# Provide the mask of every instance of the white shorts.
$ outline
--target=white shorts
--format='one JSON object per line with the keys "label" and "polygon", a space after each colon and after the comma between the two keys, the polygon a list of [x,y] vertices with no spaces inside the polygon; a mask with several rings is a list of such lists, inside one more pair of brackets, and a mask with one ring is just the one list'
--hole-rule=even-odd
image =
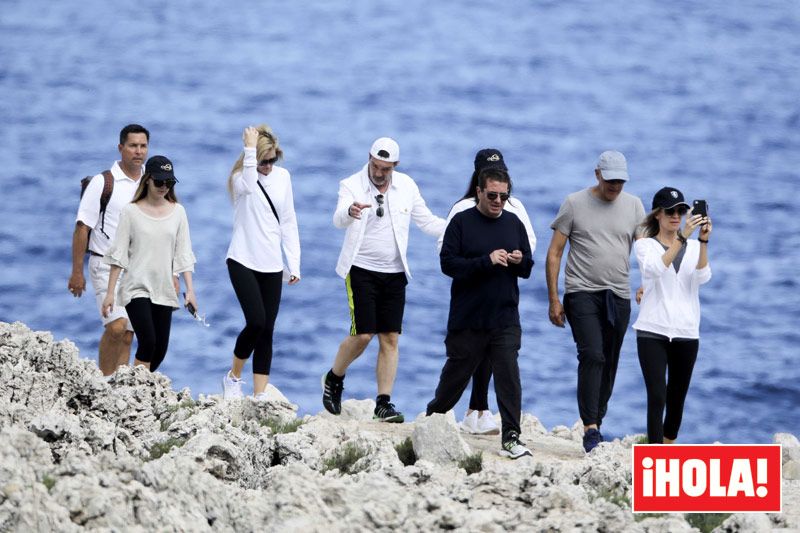
{"label": "white shorts", "polygon": [[[104,317],[102,313],[102,303],[106,295],[111,266],[103,262],[102,257],[91,255],[88,262],[89,274],[95,295],[96,303],[102,322],[104,326],[120,318],[124,318],[126,322],[127,331],[133,331],[131,324],[126,311],[124,307],[115,304],[111,312],[108,317]],[[117,284],[119,284],[124,273],[123,272],[118,280]]]}

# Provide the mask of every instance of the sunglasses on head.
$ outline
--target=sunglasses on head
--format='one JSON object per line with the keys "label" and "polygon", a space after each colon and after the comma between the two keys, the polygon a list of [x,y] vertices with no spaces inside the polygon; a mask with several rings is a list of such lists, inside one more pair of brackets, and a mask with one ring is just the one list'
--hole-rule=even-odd
{"label": "sunglasses on head", "polygon": [[493,192],[488,192],[486,193],[486,197],[491,201],[495,200],[499,197],[501,201],[502,202],[506,202],[510,196],[510,194],[508,193],[500,193],[492,191]]}
{"label": "sunglasses on head", "polygon": [[173,179],[174,178],[163,179],[151,178],[153,183],[155,187],[159,188],[165,186],[171,189],[176,184],[177,180]]}
{"label": "sunglasses on head", "polygon": [[383,206],[384,202],[384,198],[383,194],[379,194],[375,196],[375,200],[377,201],[378,205],[378,207],[375,212],[378,217],[382,217],[384,214],[384,208]]}
{"label": "sunglasses on head", "polygon": [[665,208],[664,211],[665,215],[670,216],[672,216],[676,214],[676,213],[681,216],[685,215],[688,212],[688,208],[684,206],[678,206],[680,207]]}
{"label": "sunglasses on head", "polygon": [[270,159],[265,159],[261,160],[258,164],[258,166],[262,166],[273,165],[278,161],[278,157],[277,156]]}

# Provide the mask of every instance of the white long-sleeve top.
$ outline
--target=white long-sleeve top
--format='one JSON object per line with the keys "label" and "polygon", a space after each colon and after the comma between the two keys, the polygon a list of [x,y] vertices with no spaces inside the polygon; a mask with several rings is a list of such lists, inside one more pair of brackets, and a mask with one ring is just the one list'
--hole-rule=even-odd
{"label": "white long-sleeve top", "polygon": [[641,274],[644,291],[638,317],[632,327],[638,331],[645,331],[666,336],[670,339],[676,338],[699,339],[700,317],[699,286],[709,281],[711,277],[710,265],[697,269],[700,250],[700,243],[696,240],[689,240],[678,273],[672,265],[665,267],[662,257],[666,251],[660,242],[653,238],[644,238],[636,241],[634,247]]}
{"label": "white long-sleeve top", "polygon": [[173,277],[184,272],[192,272],[196,260],[192,250],[187,215],[182,205],[176,204],[170,215],[160,218],[155,218],[145,213],[134,203],[129,203],[121,211],[114,241],[102,259],[107,264],[121,267],[127,272],[118,283],[116,299],[117,305],[125,306],[134,298],[144,297],[150,299],[152,303],[176,308],[180,306],[173,283]]}
{"label": "white long-sleeve top", "polygon": [[[361,170],[340,182],[337,207],[332,218],[335,227],[347,230],[336,268],[337,273],[342,279],[346,277],[362,244],[366,226],[375,215],[376,208],[375,201],[370,195],[370,183],[368,173],[368,163]],[[443,218],[434,215],[427,206],[419,191],[418,187],[411,177],[398,171],[393,171],[391,182],[387,193],[390,197],[388,215],[391,219],[395,239],[406,275],[410,280],[411,276],[406,256],[407,252],[409,227],[412,220],[426,234],[439,238],[443,233],[447,223]],[[373,208],[361,210],[361,219],[350,217],[348,213],[353,202],[372,204]]]}
{"label": "white long-sleeve top", "polygon": [[[535,250],[537,240],[532,225],[531,221],[523,204],[519,199],[514,197],[505,202],[504,210],[515,214],[523,224],[527,233],[532,255]],[[463,198],[452,207],[447,218],[447,224],[449,224],[452,218],[458,213],[476,206],[476,200],[473,198]],[[444,237],[443,233],[439,238],[437,244],[437,250],[441,252]]]}
{"label": "white long-sleeve top", "polygon": [[[286,280],[290,274],[300,278],[300,243],[290,175],[288,170],[274,165],[269,175],[265,176],[257,172],[256,148],[244,148],[243,171],[233,176],[234,214],[233,233],[226,257],[234,260],[248,268],[260,272],[279,272],[284,270],[282,251],[286,258],[288,273],[283,273]],[[265,188],[270,197],[280,218],[280,224],[276,218],[266,198],[258,186],[259,182]]]}

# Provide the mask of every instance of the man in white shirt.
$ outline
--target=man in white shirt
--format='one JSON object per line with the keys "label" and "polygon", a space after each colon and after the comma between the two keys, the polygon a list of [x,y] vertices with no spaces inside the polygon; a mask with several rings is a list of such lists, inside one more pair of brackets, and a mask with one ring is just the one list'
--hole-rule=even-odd
{"label": "man in white shirt", "polygon": [[404,418],[390,401],[399,356],[398,345],[405,302],[405,287],[410,276],[406,255],[410,220],[423,231],[437,239],[444,231],[447,221],[432,214],[426,205],[415,182],[408,175],[394,171],[399,161],[399,145],[392,139],[386,137],[375,140],[370,151],[368,163],[358,172],[340,182],[338,203],[333,218],[334,226],[347,230],[335,272],[345,279],[351,318],[350,335],[342,341],[331,369],[323,378],[323,406],[335,416],[341,413],[341,397],[345,373],[350,364],[361,355],[375,334],[380,338],[376,375],[378,388],[374,418],[386,422],[403,422]]}
{"label": "man in white shirt", "polygon": [[122,208],[131,202],[139,184],[148,151],[149,131],[138,124],[129,124],[121,130],[118,148],[121,158],[113,164],[109,172],[113,178],[113,189],[105,211],[101,213],[101,200],[106,180],[102,173],[93,177],[82,196],[77,216],[72,245],[72,271],[68,284],[69,291],[76,297],[80,297],[87,287],[83,271],[84,255],[88,252],[89,273],[101,319],[105,329],[99,344],[99,366],[104,376],[109,376],[120,366],[128,364],[133,333],[125,308],[121,306],[114,306],[111,313],[105,318],[102,313],[102,302],[108,286],[109,265],[103,263],[102,258],[113,242]]}

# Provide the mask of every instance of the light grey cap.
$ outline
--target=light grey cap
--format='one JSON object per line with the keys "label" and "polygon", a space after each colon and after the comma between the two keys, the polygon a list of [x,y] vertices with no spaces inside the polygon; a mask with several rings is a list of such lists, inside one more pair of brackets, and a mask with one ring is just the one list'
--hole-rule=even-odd
{"label": "light grey cap", "polygon": [[622,153],[612,150],[602,152],[599,158],[596,168],[600,170],[602,174],[602,178],[607,181],[614,180],[618,180],[629,181],[629,176],[627,170],[627,164],[625,156]]}

